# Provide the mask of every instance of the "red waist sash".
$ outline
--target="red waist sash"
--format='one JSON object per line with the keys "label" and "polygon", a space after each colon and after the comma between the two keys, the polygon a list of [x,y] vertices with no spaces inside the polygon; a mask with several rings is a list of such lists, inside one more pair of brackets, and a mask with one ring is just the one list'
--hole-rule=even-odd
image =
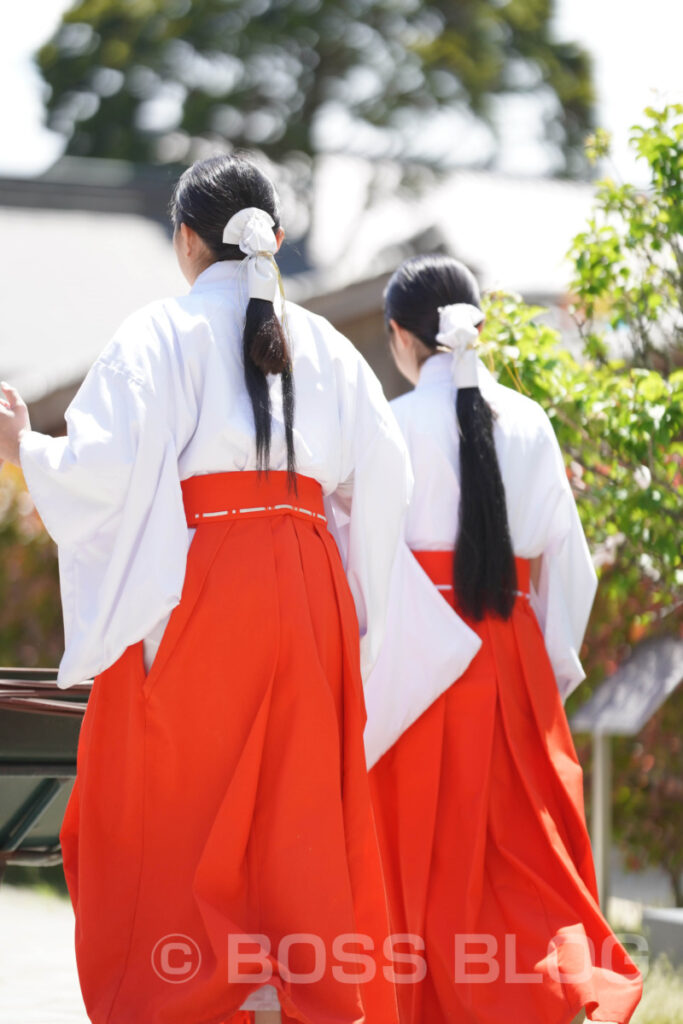
{"label": "red waist sash", "polygon": [[229,519],[254,518],[288,514],[312,521],[326,522],[321,485],[316,479],[296,474],[296,493],[291,485],[286,471],[270,471],[266,474],[255,471],[235,471],[195,475],[180,482],[188,526],[195,527],[199,525]]}
{"label": "red waist sash", "polygon": [[[453,551],[440,551],[425,550],[421,551],[413,551],[414,556],[435,585],[452,604],[453,602]],[[518,586],[516,595],[528,599],[530,594],[530,560],[523,558],[515,558]]]}

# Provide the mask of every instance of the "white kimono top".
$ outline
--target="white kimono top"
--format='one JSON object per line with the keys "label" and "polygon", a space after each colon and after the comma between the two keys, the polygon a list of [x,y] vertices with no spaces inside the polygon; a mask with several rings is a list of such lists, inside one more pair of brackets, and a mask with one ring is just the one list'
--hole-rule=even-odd
{"label": "white kimono top", "polygon": [[[20,464],[39,513],[58,548],[66,648],[59,668],[58,683],[63,688],[89,678],[113,664],[128,646],[143,639],[148,669],[172,609],[180,602],[192,530],[186,523],[180,481],[197,474],[256,469],[254,417],[243,377],[242,334],[247,301],[245,264],[234,261],[215,263],[199,275],[187,296],[152,303],[127,319],[89,371],[66,413],[67,436],[55,438],[27,430],[20,443]],[[376,377],[352,344],[322,318],[287,303],[286,323],[292,351],[296,394],[295,445],[298,472],[320,481],[333,533],[338,536],[337,517],[341,524],[343,555],[360,625],[362,670],[366,678],[377,656],[384,631],[390,583],[412,482],[405,444]],[[280,380],[270,378],[273,411],[271,469],[287,468]],[[463,659],[460,646],[450,637],[440,650],[452,665]],[[426,602],[431,598],[421,579],[414,585]]]}
{"label": "white kimono top", "polygon": [[[597,587],[597,579],[568,479],[560,448],[549,420],[539,403],[497,382],[482,362],[478,362],[481,393],[495,412],[494,439],[505,490],[508,517],[514,555],[528,559],[542,556],[538,587],[531,595],[561,696],[565,699],[585,676],[578,656]],[[456,392],[451,376],[451,353],[436,353],[423,364],[416,389],[391,403],[408,446],[416,481],[405,525],[407,544],[414,550],[452,550],[457,532],[460,494],[458,435],[455,408]]]}

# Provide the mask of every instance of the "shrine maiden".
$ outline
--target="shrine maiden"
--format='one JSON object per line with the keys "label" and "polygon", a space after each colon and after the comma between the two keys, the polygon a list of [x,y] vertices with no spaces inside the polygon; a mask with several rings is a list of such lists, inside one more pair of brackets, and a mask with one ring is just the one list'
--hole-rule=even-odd
{"label": "shrine maiden", "polygon": [[[499,384],[475,354],[482,317],[477,283],[467,268],[449,257],[425,256],[406,261],[392,276],[384,296],[394,362],[415,389],[392,403],[411,455],[415,485],[405,526],[407,542],[437,589],[481,639],[481,648],[467,670],[425,709],[418,700],[401,712],[408,726],[387,751],[378,728],[393,663],[405,659],[405,636],[390,630],[368,686],[368,758],[394,931],[414,936],[423,944],[428,973],[422,981],[398,986],[402,1024],[498,1024],[505,1020],[537,1024],[568,1024],[582,1008],[592,1020],[627,1023],[641,995],[641,977],[600,913],[583,805],[582,779],[562,703],[584,676],[578,656],[596,588],[596,578],[556,437],[545,413],[532,399]],[[412,657],[416,663],[439,639],[428,620]]]}
{"label": "shrine maiden", "polygon": [[[396,1020],[395,992],[378,965],[373,978],[337,980],[334,942],[349,932],[369,937],[379,965],[388,922],[363,749],[364,703],[362,687],[381,645],[392,572],[411,575],[410,561],[396,555],[412,481],[406,447],[377,380],[359,353],[323,319],[282,300],[274,256],[282,240],[277,197],[269,179],[248,160],[222,157],[193,165],[178,182],[173,203],[174,250],[192,289],[182,298],[155,302],[130,317],[97,359],[66,413],[67,436],[53,439],[30,429],[25,405],[8,384],[0,412],[0,457],[19,463],[42,519],[58,545],[66,645],[57,680],[62,687],[96,676],[79,741],[77,778],[62,828],[63,864],[76,914],[76,953],[86,1007],[93,1024],[189,1024],[237,1020],[240,1008],[281,1009],[284,1021],[390,1024]],[[478,638],[448,609],[439,667],[461,672],[479,645]],[[419,566],[412,585],[428,604],[434,591]],[[251,937],[251,963],[236,962],[233,952]],[[438,619],[445,606],[437,594],[432,607]],[[314,936],[319,946],[295,941],[300,934]]]}

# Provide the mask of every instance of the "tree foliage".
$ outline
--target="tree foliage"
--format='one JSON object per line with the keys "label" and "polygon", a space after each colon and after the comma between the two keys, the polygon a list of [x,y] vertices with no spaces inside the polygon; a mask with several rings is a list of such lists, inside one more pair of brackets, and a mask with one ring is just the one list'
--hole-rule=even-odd
{"label": "tree foliage", "polygon": [[[537,317],[541,311],[507,295],[494,295],[487,298],[487,320],[483,336],[485,351],[501,382],[515,386],[541,403],[549,414],[562,447],[584,528],[601,578],[581,657],[589,679],[570,700],[569,711],[587,698],[592,689],[613,672],[641,639],[663,633],[683,634],[683,369],[666,375],[613,360],[578,362],[561,344],[560,334]],[[677,903],[683,899],[680,877],[683,866],[683,853],[679,833],[683,747],[683,687],[635,737],[614,741],[615,830],[630,869],[658,866],[668,873]],[[589,764],[589,747],[581,747],[581,762]]]}
{"label": "tree foliage", "polygon": [[260,149],[276,163],[331,150],[419,163],[469,162],[452,129],[442,133],[442,146],[423,146],[425,117],[442,110],[466,111],[489,125],[492,98],[507,93],[536,93],[545,100],[545,130],[571,172],[584,167],[581,141],[590,123],[593,97],[589,56],[578,46],[553,39],[554,0],[447,0],[199,0],[76,0],[38,56],[39,67],[50,91],[47,107],[49,125],[66,136],[68,153],[146,162],[184,162],[201,152],[203,143]]}
{"label": "tree foliage", "polygon": [[487,321],[482,340],[501,382],[518,388],[539,402],[547,410],[563,450],[589,543],[600,567],[615,567],[608,584],[624,602],[634,590],[648,595],[648,613],[651,620],[683,599],[683,554],[680,541],[683,524],[683,369],[667,377],[656,371],[632,366],[622,360],[578,361],[563,345],[558,332],[537,318],[544,310],[526,305],[512,295],[492,295],[487,299]]}
{"label": "tree foliage", "polygon": [[[538,317],[539,311],[505,295],[490,296],[484,346],[502,381],[511,383],[541,402],[549,414],[561,444],[584,526],[600,575],[600,585],[583,652],[588,679],[570,703],[582,702],[603,677],[612,673],[642,638],[663,633],[683,636],[683,378],[681,340],[683,312],[683,107],[646,110],[644,124],[633,128],[633,146],[649,168],[649,184],[642,188],[608,179],[598,183],[595,208],[586,229],[575,237],[571,249],[574,313],[584,346],[583,359],[574,358],[562,345],[559,334]],[[618,738],[614,744],[615,830],[629,867],[661,866],[669,875],[676,902],[683,900],[680,828],[683,716],[683,690],[662,707],[637,738]],[[607,156],[608,138],[599,132],[588,144],[593,157]]]}
{"label": "tree foliage", "polygon": [[[680,362],[683,340],[683,105],[668,105],[660,109],[646,108],[644,124],[632,128],[632,147],[649,172],[650,186],[644,189],[609,176],[598,182],[596,207],[586,229],[575,237],[570,254],[574,268],[572,287],[576,297],[576,317],[588,354],[601,363],[619,342],[635,365],[670,368]],[[610,137],[606,132],[597,132],[589,141],[588,153],[593,160],[609,158]]]}

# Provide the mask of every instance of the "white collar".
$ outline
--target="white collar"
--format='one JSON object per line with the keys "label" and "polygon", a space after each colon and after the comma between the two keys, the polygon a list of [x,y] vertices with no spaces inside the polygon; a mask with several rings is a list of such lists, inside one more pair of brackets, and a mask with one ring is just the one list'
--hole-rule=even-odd
{"label": "white collar", "polygon": [[[211,290],[221,289],[228,292],[228,286],[230,282],[237,282],[237,294],[240,300],[245,304],[249,301],[248,288],[248,257],[240,260],[227,260],[214,262],[198,275],[190,289],[190,294]],[[278,290],[274,303],[276,314],[281,318],[283,313],[282,296]],[[234,291],[230,288],[229,293],[234,297]]]}
{"label": "white collar", "polygon": [[244,260],[224,260],[212,263],[198,275],[191,287],[192,292],[199,291],[225,284],[226,281],[244,279],[246,282],[246,269]]}

